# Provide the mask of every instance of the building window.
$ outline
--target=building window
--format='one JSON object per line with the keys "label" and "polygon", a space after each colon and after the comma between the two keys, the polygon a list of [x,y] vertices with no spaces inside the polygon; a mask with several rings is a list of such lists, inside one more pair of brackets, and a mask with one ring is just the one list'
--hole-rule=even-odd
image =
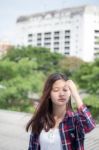
{"label": "building window", "polygon": [[70,33],[70,30],[65,30],[65,34]]}
{"label": "building window", "polygon": [[65,34],[65,39],[69,39],[70,37],[71,36],[66,36]]}
{"label": "building window", "polygon": [[59,36],[53,38],[56,40],[59,39]]}
{"label": "building window", "polygon": [[65,51],[64,53],[65,55],[69,55],[70,53]]}
{"label": "building window", "polygon": [[44,35],[51,35],[51,32],[45,32]]}
{"label": "building window", "polygon": [[99,30],[96,30],[93,32],[98,33],[99,33]]}
{"label": "building window", "polygon": [[59,35],[60,32],[59,31],[55,31],[54,34],[55,35]]}
{"label": "building window", "polygon": [[37,46],[41,46],[41,43],[37,43]]}
{"label": "building window", "polygon": [[37,38],[37,41],[41,41],[41,38]]}
{"label": "building window", "polygon": [[65,44],[68,44],[66,45],[70,44],[70,41],[65,41]]}
{"label": "building window", "polygon": [[59,42],[54,42],[54,45],[59,45]]}
{"label": "building window", "polygon": [[96,48],[95,46],[94,50],[97,51],[99,50],[99,48]]}
{"label": "building window", "polygon": [[54,47],[54,52],[58,52],[59,51],[59,47]]}
{"label": "building window", "polygon": [[28,34],[28,37],[32,37],[34,35],[32,34]]}
{"label": "building window", "polygon": [[43,34],[39,33],[38,32],[37,36],[41,36]]}
{"label": "building window", "polygon": [[69,50],[71,48],[69,47],[65,47],[66,50]]}
{"label": "building window", "polygon": [[95,45],[99,45],[99,41],[98,40],[94,42]]}
{"label": "building window", "polygon": [[47,46],[51,44],[50,42],[45,42],[44,45]]}
{"label": "building window", "polygon": [[37,36],[38,39],[42,37],[42,34],[40,33],[38,33]]}
{"label": "building window", "polygon": [[28,39],[28,42],[31,43],[32,41],[32,39]]}
{"label": "building window", "polygon": [[51,37],[45,37],[44,40],[45,40],[48,41],[46,40],[51,40]]}

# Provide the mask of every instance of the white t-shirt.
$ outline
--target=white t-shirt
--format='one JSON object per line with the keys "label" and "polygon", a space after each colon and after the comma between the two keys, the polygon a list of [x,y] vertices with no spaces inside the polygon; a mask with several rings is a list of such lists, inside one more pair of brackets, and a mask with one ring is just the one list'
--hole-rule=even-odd
{"label": "white t-shirt", "polygon": [[42,130],[39,137],[40,145],[41,150],[62,150],[62,145],[60,137],[59,129],[57,128],[53,128],[55,129],[51,129],[47,132],[44,130]]}

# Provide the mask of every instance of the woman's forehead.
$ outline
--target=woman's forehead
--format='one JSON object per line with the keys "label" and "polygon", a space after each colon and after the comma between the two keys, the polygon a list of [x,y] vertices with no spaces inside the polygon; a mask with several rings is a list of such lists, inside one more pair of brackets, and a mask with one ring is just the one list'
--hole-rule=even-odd
{"label": "woman's forehead", "polygon": [[66,81],[61,79],[56,81],[55,81],[53,85],[53,87],[57,87],[66,86]]}

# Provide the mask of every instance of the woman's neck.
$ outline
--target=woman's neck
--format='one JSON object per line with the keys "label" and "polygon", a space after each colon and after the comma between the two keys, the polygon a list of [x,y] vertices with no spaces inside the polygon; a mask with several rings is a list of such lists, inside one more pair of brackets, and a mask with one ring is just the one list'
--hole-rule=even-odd
{"label": "woman's neck", "polygon": [[53,106],[53,114],[56,119],[63,119],[64,116],[66,112],[66,106]]}

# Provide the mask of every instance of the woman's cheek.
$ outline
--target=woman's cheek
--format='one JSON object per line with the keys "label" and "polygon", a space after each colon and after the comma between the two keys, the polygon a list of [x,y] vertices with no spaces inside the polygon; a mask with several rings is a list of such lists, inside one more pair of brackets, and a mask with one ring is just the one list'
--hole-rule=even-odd
{"label": "woman's cheek", "polygon": [[58,94],[56,93],[52,93],[51,96],[52,101],[54,101],[58,99]]}

